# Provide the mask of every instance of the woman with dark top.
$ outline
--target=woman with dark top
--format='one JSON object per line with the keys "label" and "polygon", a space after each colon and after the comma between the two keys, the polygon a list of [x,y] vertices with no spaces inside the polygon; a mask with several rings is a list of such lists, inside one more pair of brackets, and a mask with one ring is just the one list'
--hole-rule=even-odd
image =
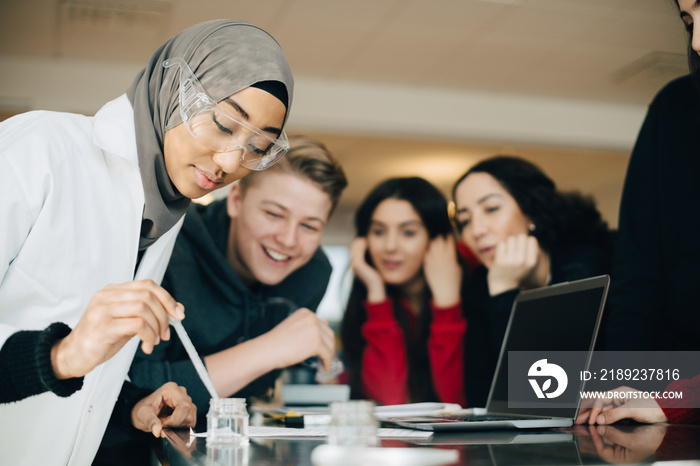
{"label": "woman with dark top", "polygon": [[[700,217],[688,210],[700,196],[700,140],[697,135],[700,124],[700,70],[666,84],[652,102],[632,153],[625,181],[620,209],[619,240],[614,263],[615,281],[611,283],[606,350],[700,350],[697,330],[700,326],[700,291],[697,267],[700,260],[700,251],[697,247],[697,233],[700,229]],[[680,0],[681,17],[689,33],[689,58],[692,64],[700,58],[700,34],[693,40],[693,31],[700,20],[700,7],[694,1]]]}
{"label": "woman with dark top", "polygon": [[505,156],[498,156],[481,161],[464,174],[454,185],[453,194],[456,210],[455,221],[463,241],[481,263],[470,275],[465,307],[470,325],[466,336],[465,377],[472,390],[468,396],[471,405],[485,404],[513,302],[519,291],[608,273],[613,241],[611,234],[592,200],[577,193],[564,193],[557,190],[554,182],[535,165],[521,158]]}
{"label": "woman with dark top", "polygon": [[[700,293],[698,267],[700,261],[697,234],[700,229],[700,217],[691,211],[700,197],[700,142],[697,136],[700,123],[700,5],[693,0],[678,0],[676,4],[688,34],[688,55],[691,74],[672,81],[659,92],[651,103],[634,147],[626,176],[620,210],[618,245],[616,249],[608,308],[605,349],[631,351],[699,351],[700,343],[697,334],[700,327]],[[697,373],[684,375],[666,387],[666,391],[683,391],[683,399],[633,400],[622,404],[600,403],[591,410],[582,410],[577,422],[608,424],[629,417],[640,422],[700,423],[700,377]]]}
{"label": "woman with dark top", "polygon": [[357,236],[351,247],[351,265],[355,276],[347,308],[341,326],[341,336],[344,355],[348,367],[353,397],[373,399],[382,404],[396,404],[421,401],[439,401],[465,404],[462,371],[463,337],[467,324],[462,314],[460,291],[462,275],[451,230],[445,197],[427,181],[414,177],[388,179],[370,192],[358,209],[355,219]]}
{"label": "woman with dark top", "polygon": [[215,20],[190,27],[166,42],[154,53],[125,94],[104,105],[94,117],[54,112],[28,112],[0,123],[0,238],[0,413],[3,462],[10,464],[91,464],[113,410],[117,421],[160,436],[164,426],[194,425],[194,408],[187,394],[173,383],[152,395],[124,381],[137,345],[146,352],[170,337],[169,318],[184,319],[185,308],[159,286],[190,199],[197,198],[274,163],[289,147],[282,132],[292,99],[293,82],[289,66],[277,42],[263,30],[242,21]]}

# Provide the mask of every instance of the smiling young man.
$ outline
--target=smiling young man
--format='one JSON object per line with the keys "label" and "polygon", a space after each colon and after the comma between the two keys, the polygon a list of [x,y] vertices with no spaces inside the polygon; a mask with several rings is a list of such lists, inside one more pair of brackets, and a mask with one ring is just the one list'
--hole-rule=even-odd
{"label": "smiling young man", "polygon": [[[327,323],[317,318],[314,312],[325,292],[331,273],[330,263],[319,246],[322,233],[347,183],[343,170],[322,144],[305,137],[292,137],[287,156],[263,172],[253,172],[231,188],[227,198],[207,205],[193,205],[188,211],[162,285],[185,307],[187,316],[183,324],[204,362],[219,395],[244,397],[266,393],[274,384],[280,370],[314,356],[319,356],[328,368],[335,354],[333,333]],[[171,341],[159,344],[151,355],[138,352],[130,371],[131,381],[146,388],[159,386],[166,381],[177,381],[186,388],[201,416],[207,412],[210,397],[181,344],[174,334]]]}

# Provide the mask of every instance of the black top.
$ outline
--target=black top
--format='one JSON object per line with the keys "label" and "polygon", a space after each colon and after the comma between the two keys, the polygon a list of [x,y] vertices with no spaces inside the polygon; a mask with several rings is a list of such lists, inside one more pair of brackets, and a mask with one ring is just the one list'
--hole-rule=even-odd
{"label": "black top", "polygon": [[[0,403],[14,402],[49,391],[60,397],[68,397],[82,388],[83,377],[60,380],[56,378],[51,362],[51,350],[54,344],[71,333],[71,328],[63,323],[57,321],[42,331],[19,331],[11,335],[0,350]],[[136,386],[129,382],[125,381],[113,410],[110,423],[129,435],[139,432],[131,425],[131,411],[138,401],[149,395],[151,391]]]}
{"label": "black top", "polygon": [[54,344],[69,334],[71,330],[66,324],[56,322],[43,331],[19,331],[9,337],[0,350],[0,380],[4,380],[0,387],[0,403],[18,401],[28,397],[50,391],[59,396],[66,398],[82,387],[83,377],[63,380],[58,380],[54,374],[51,362],[51,350]]}
{"label": "black top", "polygon": [[664,87],[652,102],[634,148],[626,176],[620,211],[619,232],[608,304],[609,312],[606,331],[606,350],[699,350],[700,344],[697,334],[700,324],[700,275],[697,268],[700,263],[700,218],[698,214],[700,194],[700,99],[696,85],[690,75],[673,81]]}
{"label": "black top", "polygon": [[[469,406],[485,406],[514,301],[520,291],[516,288],[493,296],[489,295],[487,280],[488,270],[483,265],[476,268],[471,277],[465,310],[468,320],[467,333],[465,339],[465,389]],[[611,258],[609,245],[580,245],[550,252],[551,285],[610,273]]]}
{"label": "black top", "polygon": [[[226,253],[230,221],[224,199],[206,206],[194,204],[188,209],[182,229],[177,239],[162,285],[174,298],[185,306],[185,318],[182,323],[201,357],[216,353],[263,334],[272,329],[288,315],[281,306],[263,308],[264,303],[272,297],[284,297],[300,307],[305,307],[315,311],[325,292],[332,268],[323,251],[319,248],[309,262],[298,269],[277,285],[273,286],[258,285],[251,289],[244,284],[228,262]],[[154,389],[171,380],[186,388],[201,415],[207,412],[210,395],[201,381],[176,334],[172,332],[171,340],[161,342],[149,356],[138,350],[129,373],[132,381],[139,386]],[[264,394],[273,386],[279,371],[273,371],[258,379],[233,396],[242,397]]]}

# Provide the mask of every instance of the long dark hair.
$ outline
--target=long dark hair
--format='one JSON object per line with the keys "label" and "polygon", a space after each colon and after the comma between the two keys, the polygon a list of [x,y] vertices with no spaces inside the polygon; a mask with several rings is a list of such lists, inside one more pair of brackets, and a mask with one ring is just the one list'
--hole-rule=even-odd
{"label": "long dark hair", "polygon": [[[693,75],[695,84],[700,87],[700,55],[694,50],[692,46],[693,36],[693,28],[688,26],[684,24],[686,30],[687,36],[687,57],[689,69],[690,73]],[[680,11],[680,7],[677,0],[672,1],[678,11]]]}
{"label": "long dark hair", "polygon": [[[356,211],[355,220],[356,234],[361,237],[366,237],[369,231],[373,214],[379,204],[387,199],[400,199],[410,203],[421,219],[431,240],[440,235],[452,234],[448,213],[446,199],[441,192],[426,180],[416,177],[390,178],[381,183],[370,192]],[[408,383],[409,393],[412,401],[422,401],[435,400],[436,396],[431,377],[427,345],[432,312],[426,312],[431,295],[428,289],[425,294],[422,308],[419,313],[419,330],[416,344],[408,344],[415,339],[409,329],[404,307],[401,301],[400,286],[387,286],[387,296],[392,301],[395,317],[403,331],[409,370]],[[362,327],[367,320],[367,313],[363,303],[367,296],[367,290],[361,280],[354,278],[346,311],[341,324],[340,332],[344,356],[350,372],[351,397],[356,398],[365,398],[361,383],[362,359],[366,342],[362,335]]]}
{"label": "long dark hair", "polygon": [[554,248],[578,244],[597,244],[608,248],[612,243],[611,234],[595,205],[593,198],[576,192],[562,192],[557,190],[554,182],[538,167],[532,163],[519,157],[505,156],[496,156],[480,162],[465,173],[455,184],[452,191],[453,200],[458,186],[466,177],[473,173],[487,173],[496,179],[512,196],[525,216],[534,224],[533,234],[543,249],[549,253]]}

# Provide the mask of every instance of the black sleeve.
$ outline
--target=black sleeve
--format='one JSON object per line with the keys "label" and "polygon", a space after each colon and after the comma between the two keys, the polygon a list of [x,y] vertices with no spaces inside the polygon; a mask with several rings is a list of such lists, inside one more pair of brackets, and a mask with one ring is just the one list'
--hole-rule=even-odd
{"label": "black sleeve", "polygon": [[494,373],[513,303],[519,292],[517,289],[509,290],[492,297],[489,293],[487,281],[487,270],[481,265],[468,278],[467,292],[463,299],[464,312],[467,319],[467,329],[465,337],[464,362],[464,381],[468,407],[485,407]]}
{"label": "black sleeve", "polygon": [[513,304],[520,291],[516,288],[491,296],[488,285],[488,270],[483,266],[479,266],[468,277],[464,288],[466,292],[462,298],[465,316],[468,322],[468,338],[475,338],[476,333],[480,334],[478,338],[482,345],[481,352],[487,351],[493,357],[498,358],[507,325],[509,320]]}
{"label": "black sleeve", "polygon": [[0,402],[5,403],[18,401],[28,397],[50,391],[59,396],[67,398],[82,387],[83,378],[74,378],[63,380],[57,379],[53,371],[51,360],[51,350],[54,344],[69,334],[72,330],[64,323],[54,323],[42,331],[20,331],[10,336],[0,350],[0,378],[3,382],[0,386]]}
{"label": "black sleeve", "polygon": [[136,404],[141,400],[151,394],[153,390],[142,388],[128,381],[125,381],[116,403],[110,420],[110,424],[127,431],[131,431],[135,433],[140,431],[133,427],[131,419],[131,412]]}
{"label": "black sleeve", "polygon": [[655,329],[658,325],[658,310],[665,300],[664,293],[660,284],[663,280],[661,274],[663,269],[659,226],[660,210],[658,189],[659,185],[659,142],[657,138],[660,126],[663,122],[652,104],[640,132],[630,160],[624,185],[619,218],[618,236],[613,265],[611,285],[606,312],[605,350],[641,350],[652,349],[646,346],[654,340]]}

